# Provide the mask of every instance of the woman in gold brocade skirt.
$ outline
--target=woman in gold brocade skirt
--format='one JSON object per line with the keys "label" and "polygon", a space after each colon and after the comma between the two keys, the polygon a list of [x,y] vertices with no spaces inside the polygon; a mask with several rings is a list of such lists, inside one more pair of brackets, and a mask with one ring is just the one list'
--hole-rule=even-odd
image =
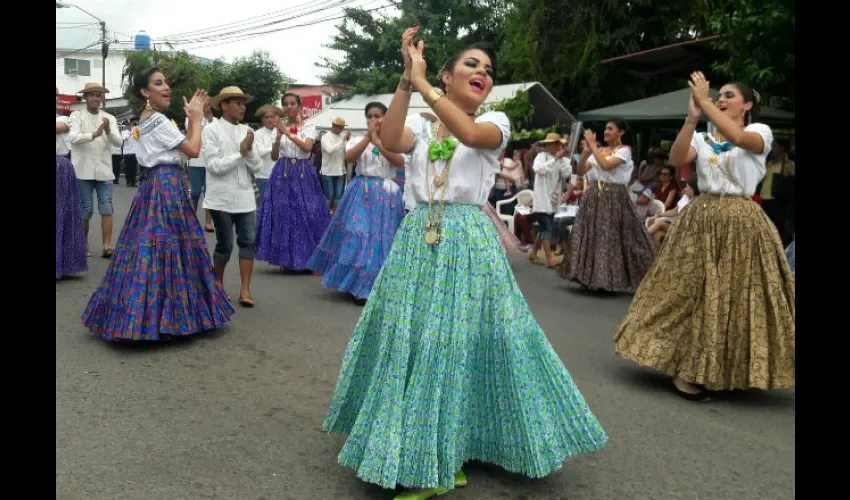
{"label": "woman in gold brocade skirt", "polygon": [[[708,390],[761,389],[792,388],[795,382],[795,280],[787,263],[779,234],[761,208],[749,198],[765,174],[765,161],[773,140],[772,130],[765,124],[751,123],[751,116],[758,104],[758,94],[744,84],[732,83],[722,87],[716,104],[708,96],[708,83],[702,73],[694,73],[689,84],[693,91],[688,117],[669,154],[674,165],[696,161],[699,188],[702,193],[674,224],[654,264],[640,286],[632,304],[615,337],[615,352],[624,358],[671,375],[676,391],[689,400],[706,401]],[[716,126],[715,134],[694,132],[698,120],[703,115]]]}

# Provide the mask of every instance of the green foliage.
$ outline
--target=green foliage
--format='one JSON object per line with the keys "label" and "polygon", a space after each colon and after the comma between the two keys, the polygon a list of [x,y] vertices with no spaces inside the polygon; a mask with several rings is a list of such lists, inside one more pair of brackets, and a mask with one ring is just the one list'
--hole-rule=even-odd
{"label": "green foliage", "polygon": [[499,17],[504,15],[504,1],[489,2],[481,0],[406,0],[396,3],[402,11],[402,16],[393,18],[361,9],[345,9],[346,19],[338,26],[339,32],[327,47],[343,52],[341,62],[325,58],[316,65],[327,70],[322,79],[326,82],[350,87],[347,95],[394,93],[403,70],[401,51],[401,35],[409,26],[420,25],[420,33],[425,42],[425,56],[433,81],[437,81],[439,71],[449,58],[464,47],[474,42],[485,41],[497,43],[501,40]]}
{"label": "green foliage", "polygon": [[516,92],[513,97],[507,98],[488,106],[482,106],[479,110],[479,114],[488,111],[500,111],[506,114],[510,121],[514,129],[521,129],[526,127],[530,123],[534,113],[534,106],[531,102],[528,90],[521,90]]}
{"label": "green foliage", "polygon": [[143,103],[138,102],[132,91],[134,75],[151,66],[158,66],[166,77],[172,91],[172,100],[166,115],[181,123],[185,117],[183,110],[183,97],[190,98],[198,88],[205,88],[212,97],[225,87],[234,85],[240,87],[244,92],[254,96],[255,100],[249,104],[246,113],[246,120],[251,119],[258,108],[264,104],[277,102],[282,92],[286,79],[268,53],[258,51],[246,58],[237,58],[231,65],[219,59],[207,65],[202,65],[199,59],[186,52],[163,52],[146,50],[126,52],[125,65],[122,78],[128,83],[125,95],[140,107]]}
{"label": "green foliage", "polygon": [[772,95],[788,98],[793,102],[795,98],[795,2],[791,0],[727,0],[727,8],[715,10],[712,15],[712,27],[722,37],[714,45],[726,53],[728,57],[716,62],[714,67],[732,80],[739,80],[755,88],[765,97]]}

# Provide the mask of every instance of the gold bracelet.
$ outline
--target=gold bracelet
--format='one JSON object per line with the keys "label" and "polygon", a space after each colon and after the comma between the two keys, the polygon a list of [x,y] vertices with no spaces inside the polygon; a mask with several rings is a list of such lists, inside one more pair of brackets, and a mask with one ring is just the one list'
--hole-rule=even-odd
{"label": "gold bracelet", "polygon": [[398,89],[407,92],[411,92],[414,90],[414,86],[410,80],[403,77],[402,77],[399,82]]}
{"label": "gold bracelet", "polygon": [[431,90],[422,96],[424,100],[428,106],[433,108],[436,102],[445,96],[444,92],[438,88],[432,88]]}

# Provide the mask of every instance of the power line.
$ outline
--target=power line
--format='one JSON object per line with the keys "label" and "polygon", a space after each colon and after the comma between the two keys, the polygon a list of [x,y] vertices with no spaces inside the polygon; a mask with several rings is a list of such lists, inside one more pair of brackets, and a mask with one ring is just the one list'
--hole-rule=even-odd
{"label": "power line", "polygon": [[[255,16],[231,23],[213,26],[211,27],[158,37],[157,38],[164,41],[172,41],[180,37],[196,37],[202,35],[246,25],[256,23],[275,16],[297,13],[310,9],[316,9],[324,4],[333,3],[333,0],[329,1],[325,0],[317,6],[307,7],[304,6],[270,12]],[[336,0],[342,5],[351,0],[343,1]],[[252,26],[244,29],[252,29],[260,26]]]}
{"label": "power line", "polygon": [[73,50],[73,51],[62,54],[56,57],[57,61],[59,59],[66,58],[66,57],[98,45],[102,42],[99,40],[85,47]]}
{"label": "power line", "polygon": [[[263,31],[243,33],[215,39],[211,39],[214,43],[198,46],[196,45],[186,50],[191,50],[219,45],[226,43],[234,43],[255,38],[261,36],[302,27],[314,25],[345,18],[346,16],[343,14],[308,21],[300,24],[285,26]],[[362,9],[366,12],[370,12],[395,6],[391,3],[370,9]],[[371,0],[366,4],[371,3],[377,0]],[[199,43],[199,41],[190,43]]]}
{"label": "power line", "polygon": [[[345,14],[336,16],[324,18],[296,25],[288,26],[263,32],[246,34],[237,39],[230,39],[205,45],[191,47],[187,50],[197,50],[212,47],[229,43],[234,43],[259,37],[268,34],[296,28],[309,26],[313,25],[345,18]],[[393,4],[388,4],[382,6],[370,9],[366,9],[365,12],[370,12],[394,6]]]}
{"label": "power line", "polygon": [[305,12],[292,15],[246,28],[228,31],[181,40],[170,38],[162,40],[173,44],[178,43],[194,43],[221,40],[226,38],[252,34],[250,30],[267,27],[287,22],[296,19],[308,16],[332,9],[337,8],[350,3],[355,0],[343,0],[338,2],[328,1],[323,2],[319,8],[314,7]]}

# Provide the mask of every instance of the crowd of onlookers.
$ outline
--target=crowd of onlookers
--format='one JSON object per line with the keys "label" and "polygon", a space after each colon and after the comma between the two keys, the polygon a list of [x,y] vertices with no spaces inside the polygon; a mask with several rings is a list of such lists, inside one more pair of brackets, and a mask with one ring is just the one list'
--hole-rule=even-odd
{"label": "crowd of onlookers", "polygon": [[[649,150],[646,158],[634,172],[629,188],[639,218],[644,222],[657,251],[676,218],[699,193],[694,165],[674,166],[669,163],[667,152],[658,146]],[[775,224],[785,246],[793,242],[795,213],[794,192],[795,163],[789,154],[790,146],[786,139],[777,139],[773,144],[767,164],[766,175],[752,200],[762,206],[768,216]],[[500,201],[512,199],[520,190],[534,190],[535,176],[533,166],[535,158],[544,150],[542,143],[534,143],[529,149],[505,149],[500,159],[502,170],[497,176],[489,200],[494,207]],[[585,188],[584,176],[572,174],[578,171],[577,163],[586,145],[583,139],[576,153],[570,159],[571,173],[559,179],[562,189],[551,236],[556,257],[561,255],[578,212],[578,205]],[[532,249],[539,226],[533,210],[533,197],[522,203],[513,202],[501,205],[501,213],[514,216],[514,232],[520,243],[520,248],[524,253]],[[568,142],[567,136],[561,142]]]}

